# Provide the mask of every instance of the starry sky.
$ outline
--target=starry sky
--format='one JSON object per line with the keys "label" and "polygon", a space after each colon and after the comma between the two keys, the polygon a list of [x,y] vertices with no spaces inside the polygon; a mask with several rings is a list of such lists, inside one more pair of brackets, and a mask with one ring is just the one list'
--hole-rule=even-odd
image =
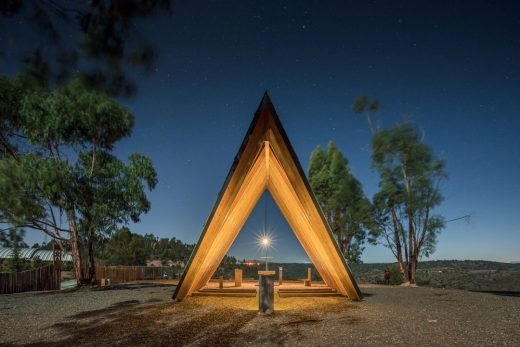
{"label": "starry sky", "polygon": [[[136,122],[132,136],[118,143],[116,154],[123,158],[136,151],[152,157],[160,182],[149,196],[153,209],[131,228],[140,233],[150,232],[163,237],[175,237],[191,244],[197,241],[264,91],[268,91],[302,165],[306,170],[312,149],[333,140],[348,159],[352,172],[362,183],[368,198],[378,191],[378,175],[370,167],[370,134],[365,118],[351,112],[351,103],[359,94],[377,98],[382,102],[381,125],[387,127],[404,120],[416,124],[436,154],[447,161],[448,180],[441,186],[445,199],[437,211],[450,219],[470,214],[472,219],[450,222],[440,236],[437,250],[430,259],[481,259],[503,261],[520,260],[520,15],[518,2],[476,1],[469,2],[439,1],[426,2],[400,1],[187,1],[174,4],[174,14],[140,22],[137,28],[159,48],[158,59],[151,74],[131,71],[131,75],[139,83],[136,97],[119,99],[135,114]],[[267,225],[276,241],[272,254],[274,261],[309,261],[270,196],[265,193],[229,252],[240,259],[261,257],[255,237],[262,229],[267,205]],[[393,260],[391,252],[382,246],[367,246],[362,257],[363,262],[384,262]],[[18,67],[14,53],[0,59],[0,72],[12,76]],[[24,23],[11,23],[8,29],[23,32]],[[40,236],[30,234],[28,240],[41,240]]]}

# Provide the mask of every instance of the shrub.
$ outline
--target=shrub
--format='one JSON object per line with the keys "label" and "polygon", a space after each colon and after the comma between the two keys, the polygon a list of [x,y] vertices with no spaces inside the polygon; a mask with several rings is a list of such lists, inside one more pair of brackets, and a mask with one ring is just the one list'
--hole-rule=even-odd
{"label": "shrub", "polygon": [[416,278],[416,282],[418,286],[426,286],[430,285],[430,281],[431,277],[429,271],[427,270],[417,270]]}
{"label": "shrub", "polygon": [[401,273],[398,265],[392,265],[390,268],[390,281],[389,279],[390,285],[399,285],[403,283],[403,277]]}

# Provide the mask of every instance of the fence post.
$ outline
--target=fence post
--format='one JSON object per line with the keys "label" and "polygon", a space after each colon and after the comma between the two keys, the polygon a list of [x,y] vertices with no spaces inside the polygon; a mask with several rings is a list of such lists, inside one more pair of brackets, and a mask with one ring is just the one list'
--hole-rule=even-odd
{"label": "fence post", "polygon": [[61,270],[62,252],[61,248],[58,244],[54,244],[53,247],[53,257],[54,263],[55,279],[54,288],[52,289],[56,289],[59,290],[61,286]]}

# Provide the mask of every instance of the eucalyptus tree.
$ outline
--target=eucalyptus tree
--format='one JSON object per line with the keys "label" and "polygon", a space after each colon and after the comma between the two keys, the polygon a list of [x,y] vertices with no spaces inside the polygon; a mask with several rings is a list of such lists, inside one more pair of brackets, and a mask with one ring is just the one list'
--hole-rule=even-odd
{"label": "eucalyptus tree", "polygon": [[[92,88],[82,78],[75,78],[69,84],[51,91],[43,89],[31,89],[17,97],[16,124],[11,131],[22,141],[16,146],[18,150],[0,160],[0,211],[3,222],[7,222],[10,228],[28,228],[38,230],[58,241],[70,243],[75,276],[79,282],[95,282],[95,270],[93,246],[96,235],[113,231],[116,225],[138,220],[140,214],[148,211],[150,207],[144,190],[154,188],[157,182],[156,173],[150,160],[144,156],[137,154],[130,155],[128,165],[111,154],[116,142],[130,135],[134,122],[132,114],[104,93]],[[83,273],[83,259],[87,254],[89,261],[89,274]]]}
{"label": "eucalyptus tree", "polygon": [[128,159],[128,165],[106,151],[98,151],[94,157],[89,153],[82,153],[74,168],[74,174],[77,180],[75,200],[77,204],[77,211],[80,217],[80,231],[86,241],[89,265],[89,276],[90,280],[95,280],[95,271],[94,246],[97,239],[110,235],[121,225],[130,222],[139,222],[141,214],[150,211],[150,205],[145,192],[145,188],[153,189],[157,183],[156,174],[150,159],[140,154],[132,154]]}
{"label": "eucalyptus tree", "polygon": [[372,143],[372,164],[379,172],[380,176],[379,191],[374,197],[373,202],[375,207],[378,226],[371,231],[371,241],[375,243],[381,243],[390,249],[395,257],[406,280],[412,284],[416,283],[416,272],[417,264],[422,256],[428,256],[434,252],[438,235],[444,227],[445,222],[443,217],[434,213],[435,207],[439,206],[443,199],[440,189],[440,183],[447,177],[444,170],[445,162],[436,158],[429,146],[423,143],[416,128],[408,124],[398,124],[394,128],[381,130],[374,135]]}
{"label": "eucalyptus tree", "polygon": [[372,119],[372,115],[379,112],[381,105],[379,100],[375,99],[371,99],[366,96],[361,96],[356,98],[352,106],[352,110],[356,113],[361,114],[365,114],[371,134],[374,135],[379,129],[379,120],[376,121],[376,126],[374,127]]}
{"label": "eucalyptus tree", "polygon": [[373,209],[369,201],[365,196],[360,182],[353,176],[348,166],[348,161],[332,142],[329,142],[327,152],[319,146],[312,152],[308,174],[311,187],[335,236],[342,254],[351,262],[359,262],[368,230],[373,227]]}

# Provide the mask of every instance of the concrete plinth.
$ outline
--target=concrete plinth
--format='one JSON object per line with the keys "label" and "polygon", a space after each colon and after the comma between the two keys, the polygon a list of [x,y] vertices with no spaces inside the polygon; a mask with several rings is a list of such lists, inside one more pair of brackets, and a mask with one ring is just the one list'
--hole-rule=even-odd
{"label": "concrete plinth", "polygon": [[312,276],[312,270],[311,268],[307,268],[307,278],[304,282],[304,285],[307,286],[311,286]]}
{"label": "concrete plinth", "polygon": [[241,269],[235,269],[234,272],[235,276],[234,277],[235,283],[235,287],[241,287],[242,285],[242,276],[243,270]]}
{"label": "concrete plinth", "polygon": [[275,271],[259,271],[259,314],[272,314],[274,311],[274,279]]}

